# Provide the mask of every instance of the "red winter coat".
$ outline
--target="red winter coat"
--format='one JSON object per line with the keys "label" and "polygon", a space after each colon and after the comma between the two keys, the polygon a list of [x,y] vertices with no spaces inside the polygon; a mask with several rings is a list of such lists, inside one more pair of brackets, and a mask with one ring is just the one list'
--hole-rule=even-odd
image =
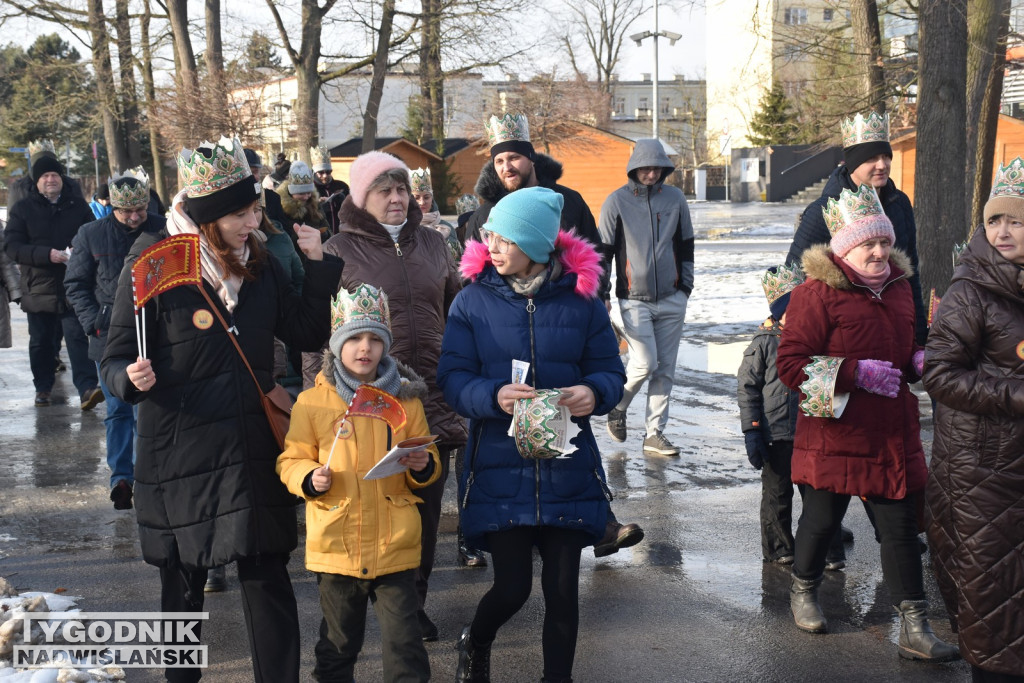
{"label": "red winter coat", "polygon": [[[843,357],[834,391],[850,394],[846,408],[839,419],[798,416],[792,463],[792,481],[841,494],[900,500],[925,488],[927,472],[920,436],[918,401],[906,382],[919,379],[913,368],[915,311],[908,278],[911,271],[908,258],[895,249],[890,256],[891,274],[879,297],[866,287],[853,282],[854,273],[823,244],[804,252],[803,267],[809,279],[793,291],[777,358],[779,377],[786,385],[796,390],[807,378],[803,368],[811,362],[811,356]],[[903,371],[903,381],[896,399],[876,395],[855,386],[856,361],[863,359],[887,360]]]}

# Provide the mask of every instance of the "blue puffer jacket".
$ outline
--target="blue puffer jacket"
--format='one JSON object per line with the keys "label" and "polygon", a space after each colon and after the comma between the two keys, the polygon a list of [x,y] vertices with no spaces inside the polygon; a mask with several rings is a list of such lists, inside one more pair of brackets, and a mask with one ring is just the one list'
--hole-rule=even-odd
{"label": "blue puffer jacket", "polygon": [[599,255],[589,243],[571,233],[560,232],[556,245],[557,264],[550,269],[551,277],[532,299],[533,311],[527,310],[531,299],[516,293],[493,268],[485,246],[475,241],[468,242],[461,266],[463,275],[474,282],[461,291],[450,308],[437,377],[448,404],[458,413],[470,419],[470,438],[464,453],[465,465],[459,488],[462,529],[470,545],[489,550],[485,534],[521,526],[553,526],[586,531],[594,542],[604,534],[608,508],[607,489],[599,453],[588,418],[573,418],[580,428],[575,453],[550,460],[527,460],[519,455],[513,439],[507,435],[512,418],[497,405],[498,389],[511,382],[512,360],[530,361],[530,381],[538,390],[584,384],[593,390],[596,402],[593,414],[607,414],[621,399],[625,377],[607,312],[597,296],[602,274]]}

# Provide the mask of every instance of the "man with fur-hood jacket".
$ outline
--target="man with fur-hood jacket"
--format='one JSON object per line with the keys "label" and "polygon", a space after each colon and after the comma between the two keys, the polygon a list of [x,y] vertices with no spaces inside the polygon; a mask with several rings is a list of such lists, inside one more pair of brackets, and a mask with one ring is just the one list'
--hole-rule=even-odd
{"label": "man with fur-hood jacket", "polygon": [[[694,235],[687,203],[682,190],[664,183],[675,167],[658,139],[640,139],[627,164],[628,183],[615,191],[606,199],[601,212],[600,235],[606,251],[615,262],[616,288],[624,334],[629,345],[629,359],[624,396],[608,416],[607,429],[614,440],[621,442],[626,439],[626,411],[643,384],[648,381],[644,452],[677,457],[679,450],[662,434],[667,424],[669,399],[674,381],[676,362],[688,298],[694,283]],[[609,294],[606,290],[603,295],[610,308]]]}

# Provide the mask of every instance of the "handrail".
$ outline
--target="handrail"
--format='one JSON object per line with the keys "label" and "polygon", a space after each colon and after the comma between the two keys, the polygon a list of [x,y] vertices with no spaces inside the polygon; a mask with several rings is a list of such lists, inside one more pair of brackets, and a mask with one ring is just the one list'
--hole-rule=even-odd
{"label": "handrail", "polygon": [[834,151],[834,147],[829,147],[821,151],[794,164],[780,172],[780,176],[784,175],[800,166],[817,158],[818,157],[827,153],[831,155]]}

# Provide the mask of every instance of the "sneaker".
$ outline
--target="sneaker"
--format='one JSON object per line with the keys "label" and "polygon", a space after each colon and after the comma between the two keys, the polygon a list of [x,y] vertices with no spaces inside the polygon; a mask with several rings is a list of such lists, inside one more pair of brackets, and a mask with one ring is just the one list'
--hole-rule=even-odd
{"label": "sneaker", "polygon": [[830,571],[838,571],[843,570],[846,566],[845,559],[826,559],[825,570]]}
{"label": "sneaker", "polygon": [[417,616],[422,636],[422,642],[436,642],[440,636],[437,627],[423,609],[417,611]]}
{"label": "sneaker", "polygon": [[84,412],[90,410],[100,403],[104,401],[105,397],[102,391],[99,387],[95,387],[90,390],[84,391],[81,396],[81,408]]}
{"label": "sneaker", "polygon": [[609,521],[606,526],[606,531],[604,537],[594,545],[594,556],[598,558],[605,557],[617,553],[619,549],[636,545],[643,540],[645,533],[638,524],[627,524],[623,525],[613,521]]}
{"label": "sneaker", "polygon": [[36,392],[34,401],[34,405],[38,407],[45,407],[51,405],[51,397],[50,392]]}
{"label": "sneaker", "polygon": [[208,571],[208,577],[204,587],[204,592],[208,593],[217,592],[223,592],[226,588],[226,572],[224,566],[210,568]]}
{"label": "sneaker", "polygon": [[659,431],[653,435],[645,438],[643,442],[643,451],[647,453],[651,453],[668,456],[678,456],[680,451]]}
{"label": "sneaker", "polygon": [[131,485],[125,480],[119,480],[111,490],[110,495],[110,499],[113,503],[114,510],[127,510],[133,508],[132,497],[133,499],[133,490]]}
{"label": "sneaker", "polygon": [[622,410],[612,409],[607,416],[607,430],[612,439],[617,442],[624,442],[627,436],[626,425],[626,412]]}

